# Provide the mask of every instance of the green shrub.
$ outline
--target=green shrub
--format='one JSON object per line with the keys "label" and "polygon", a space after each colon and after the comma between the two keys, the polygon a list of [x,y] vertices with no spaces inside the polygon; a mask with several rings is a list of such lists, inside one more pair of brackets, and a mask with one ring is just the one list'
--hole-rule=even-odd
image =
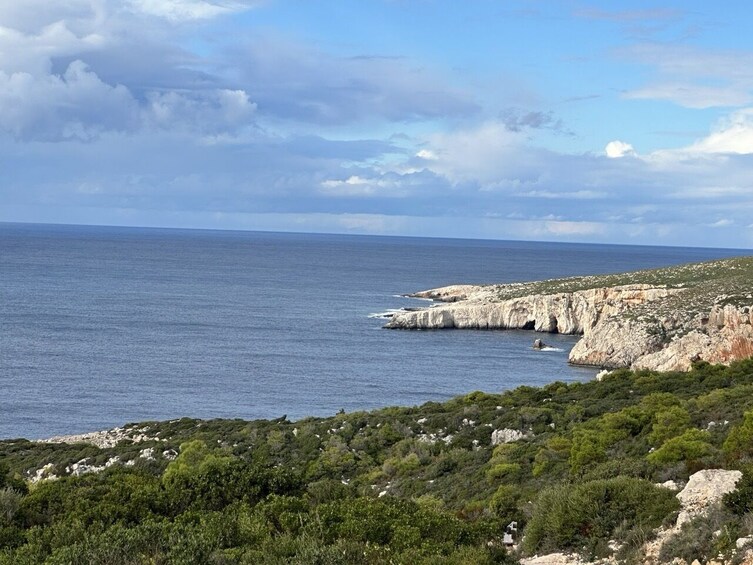
{"label": "green shrub", "polygon": [[498,517],[505,521],[516,521],[520,519],[518,507],[519,495],[519,489],[509,485],[502,485],[497,490],[492,497],[489,504],[489,509]]}
{"label": "green shrub", "polygon": [[696,461],[714,454],[715,450],[713,446],[709,443],[710,436],[707,432],[696,429],[691,429],[678,436],[668,440],[658,449],[647,456],[647,460],[654,464],[661,465],[683,461],[690,464]]}
{"label": "green shrub", "polygon": [[665,410],[656,413],[652,430],[648,437],[649,442],[655,446],[660,446],[670,439],[680,435],[686,431],[691,425],[691,421],[690,416],[687,410],[679,406],[673,406]]}
{"label": "green shrub", "polygon": [[579,550],[585,547],[593,548],[598,540],[608,540],[619,534],[618,529],[623,532],[638,527],[658,527],[666,515],[678,508],[679,503],[671,491],[655,486],[646,480],[624,477],[611,478],[572,485],[559,485],[542,491],[535,503],[533,514],[525,532],[524,548],[527,553],[542,553],[564,549]]}
{"label": "green shrub", "polygon": [[505,480],[511,482],[517,480],[521,472],[521,466],[516,463],[498,463],[495,464],[487,470],[486,475],[488,479],[494,481]]}
{"label": "green shrub", "polygon": [[730,516],[726,508],[712,507],[703,515],[697,517],[684,525],[680,531],[668,539],[662,546],[659,556],[659,563],[670,563],[676,558],[682,559],[689,563],[697,559],[704,563],[716,558],[720,554],[730,554],[734,548],[738,533],[737,525],[730,520]]}
{"label": "green shrub", "polygon": [[723,449],[728,458],[735,460],[744,459],[750,459],[753,454],[753,411],[749,411],[744,414],[743,422],[731,430],[723,444]]}
{"label": "green shrub", "polygon": [[724,505],[736,515],[742,516],[753,511],[753,468],[747,466],[744,470],[741,478],[736,485],[736,489],[733,491],[724,495],[723,500]]}

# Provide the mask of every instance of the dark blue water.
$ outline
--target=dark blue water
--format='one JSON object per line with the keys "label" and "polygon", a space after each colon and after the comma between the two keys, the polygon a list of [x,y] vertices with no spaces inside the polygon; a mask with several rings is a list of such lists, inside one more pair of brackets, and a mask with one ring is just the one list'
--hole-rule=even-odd
{"label": "dark blue water", "polygon": [[369,318],[369,314],[420,303],[394,295],[454,283],[510,282],[584,274],[615,272],[742,254],[729,250],[296,234],[0,224],[0,437],[38,437],[103,429],[134,421],[180,417],[276,417],[287,414],[290,419],[392,405],[414,405],[476,390],[498,391],[519,385],[590,379],[594,371],[567,366],[567,354],[576,339],[565,336],[547,336],[545,340],[562,351],[535,352],[529,347],[536,336],[528,332],[433,331],[411,332],[381,330],[384,320]]}

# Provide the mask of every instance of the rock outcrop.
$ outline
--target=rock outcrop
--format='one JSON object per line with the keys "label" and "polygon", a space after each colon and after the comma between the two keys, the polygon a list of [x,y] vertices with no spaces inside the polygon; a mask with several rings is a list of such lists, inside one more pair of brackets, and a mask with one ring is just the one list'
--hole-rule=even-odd
{"label": "rock outcrop", "polygon": [[[716,289],[712,280],[702,278],[705,269],[714,274],[725,269],[753,268],[753,258],[729,260],[686,266],[659,272],[674,283],[670,285],[641,283],[582,288],[601,280],[597,277],[505,285],[456,285],[423,291],[409,296],[436,301],[433,306],[395,312],[385,327],[396,329],[522,329],[584,336],[569,353],[570,363],[612,368],[649,369],[663,371],[689,369],[694,361],[702,360],[714,363],[725,363],[753,356],[753,294],[711,295]],[[693,284],[676,283],[676,272],[697,278]],[[753,280],[738,275],[737,286],[747,285],[746,292],[753,289]],[[648,279],[646,272],[624,275],[628,279]],[[568,287],[575,289],[558,293],[548,291]],[[531,289],[539,292],[526,294]]]}
{"label": "rock outcrop", "polygon": [[691,475],[684,489],[676,495],[681,504],[681,510],[675,523],[671,527],[659,529],[655,539],[649,542],[643,547],[644,563],[648,565],[658,565],[661,551],[664,544],[681,531],[683,525],[696,517],[706,514],[713,505],[720,504],[724,495],[735,490],[737,483],[743,475],[738,470],[706,469]]}
{"label": "rock outcrop", "polygon": [[491,435],[491,444],[494,446],[515,442],[532,436],[531,432],[525,433],[518,430],[507,428],[494,430]]}
{"label": "rock outcrop", "polygon": [[691,475],[685,488],[676,495],[682,505],[682,509],[674,526],[679,529],[683,524],[704,513],[712,505],[721,501],[724,495],[735,490],[737,482],[741,479],[742,474],[739,470],[707,469]]}
{"label": "rock outcrop", "polygon": [[111,448],[116,446],[122,441],[137,443],[148,441],[167,441],[155,436],[151,436],[147,434],[149,430],[148,426],[141,427],[132,426],[128,427],[117,427],[113,429],[73,435],[57,436],[36,441],[40,443],[63,443],[67,444],[84,443],[93,445],[100,448]]}

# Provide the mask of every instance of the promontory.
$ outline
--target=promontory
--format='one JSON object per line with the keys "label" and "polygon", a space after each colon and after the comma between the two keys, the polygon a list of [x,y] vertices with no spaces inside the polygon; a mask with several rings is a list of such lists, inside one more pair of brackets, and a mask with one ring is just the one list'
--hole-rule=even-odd
{"label": "promontory", "polygon": [[753,257],[746,256],[621,274],[575,277],[524,283],[485,285],[455,285],[418,292],[407,296],[434,300],[430,307],[396,312],[385,327],[395,329],[523,329],[583,336],[568,354],[570,363],[612,368],[650,369],[660,371],[687,370],[697,361],[724,363],[753,356]]}

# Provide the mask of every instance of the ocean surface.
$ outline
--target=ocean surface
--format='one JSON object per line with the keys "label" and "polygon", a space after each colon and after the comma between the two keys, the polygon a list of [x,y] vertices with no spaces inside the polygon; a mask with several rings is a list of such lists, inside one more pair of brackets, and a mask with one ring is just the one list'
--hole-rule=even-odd
{"label": "ocean surface", "polygon": [[[739,250],[701,249],[358,236],[9,224],[0,224],[0,438],[20,437],[35,438],[109,428],[129,422],[180,417],[298,418],[395,405],[415,405],[477,390],[496,392],[518,386],[591,379],[596,371],[567,365],[567,354],[577,338],[520,331],[393,331],[380,328],[387,321],[378,315],[393,309],[427,304],[399,296],[404,293],[456,283],[513,282],[574,275],[616,272],[745,254]],[[555,349],[541,353],[530,349],[534,338],[541,337]]]}

